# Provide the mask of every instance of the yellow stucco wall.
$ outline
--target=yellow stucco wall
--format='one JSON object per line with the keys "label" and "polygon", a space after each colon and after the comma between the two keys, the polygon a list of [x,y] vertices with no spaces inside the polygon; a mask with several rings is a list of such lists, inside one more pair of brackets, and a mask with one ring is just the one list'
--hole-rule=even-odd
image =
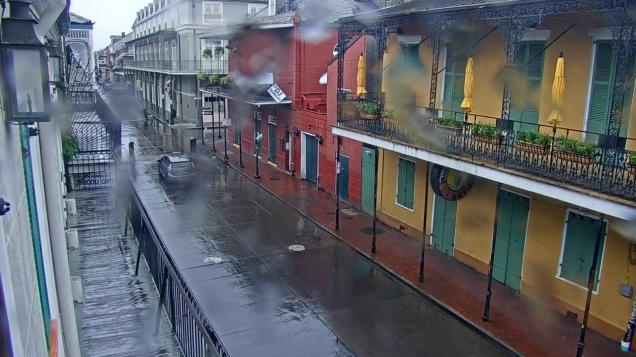
{"label": "yellow stucco wall", "polygon": [[[562,203],[542,197],[532,197],[524,256],[522,276],[522,293],[547,302],[557,300],[553,306],[561,312],[571,311],[577,313],[580,320],[585,305],[586,289],[557,277],[563,241],[567,208]],[[631,312],[631,300],[618,294],[618,287],[629,273],[634,274],[634,266],[629,264],[628,255],[630,247],[629,241],[620,231],[627,232],[630,228],[616,220],[609,220],[607,237],[604,249],[598,291],[593,296],[591,307],[592,327],[615,339],[619,339]],[[634,284],[636,279],[630,278],[630,283]]]}

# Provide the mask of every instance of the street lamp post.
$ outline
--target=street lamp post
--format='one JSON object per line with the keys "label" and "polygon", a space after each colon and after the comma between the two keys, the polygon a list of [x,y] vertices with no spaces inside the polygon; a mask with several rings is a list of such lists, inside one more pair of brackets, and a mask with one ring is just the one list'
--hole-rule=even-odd
{"label": "street lamp post", "polygon": [[224,162],[227,166],[229,163],[227,152],[227,126],[224,126]]}

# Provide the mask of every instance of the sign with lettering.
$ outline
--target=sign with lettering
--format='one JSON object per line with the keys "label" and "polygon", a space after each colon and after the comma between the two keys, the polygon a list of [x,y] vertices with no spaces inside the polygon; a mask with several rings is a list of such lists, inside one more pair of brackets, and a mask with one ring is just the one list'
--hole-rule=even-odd
{"label": "sign with lettering", "polygon": [[449,201],[456,201],[466,196],[474,184],[475,179],[474,176],[466,173],[438,165],[433,165],[430,175],[432,189],[436,194]]}
{"label": "sign with lettering", "polygon": [[267,90],[271,97],[278,103],[279,103],[286,98],[286,95],[279,86],[275,83]]}

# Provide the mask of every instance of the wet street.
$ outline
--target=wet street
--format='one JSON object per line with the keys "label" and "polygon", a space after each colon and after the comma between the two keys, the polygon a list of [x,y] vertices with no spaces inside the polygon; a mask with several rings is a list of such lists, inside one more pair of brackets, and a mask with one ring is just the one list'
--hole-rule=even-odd
{"label": "wet street", "polygon": [[213,327],[231,356],[350,356],[416,356],[429,355],[496,356],[514,354],[494,340],[454,317],[418,293],[395,279],[372,262],[347,246],[233,169],[214,159],[206,159],[198,166],[197,179],[189,186],[167,186],[159,181],[156,162],[167,143],[165,137],[156,133],[152,126],[145,127],[139,122],[122,123],[122,151],[126,152],[128,141],[136,142],[136,175],[134,187],[156,230],[206,318]]}

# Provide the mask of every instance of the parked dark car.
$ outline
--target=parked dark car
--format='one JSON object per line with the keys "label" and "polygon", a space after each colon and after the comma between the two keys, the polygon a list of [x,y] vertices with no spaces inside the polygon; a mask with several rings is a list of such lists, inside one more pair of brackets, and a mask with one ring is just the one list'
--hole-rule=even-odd
{"label": "parked dark car", "polygon": [[195,168],[191,159],[183,154],[177,153],[167,155],[158,160],[158,171],[160,180],[170,183],[184,182],[189,180],[195,173]]}

